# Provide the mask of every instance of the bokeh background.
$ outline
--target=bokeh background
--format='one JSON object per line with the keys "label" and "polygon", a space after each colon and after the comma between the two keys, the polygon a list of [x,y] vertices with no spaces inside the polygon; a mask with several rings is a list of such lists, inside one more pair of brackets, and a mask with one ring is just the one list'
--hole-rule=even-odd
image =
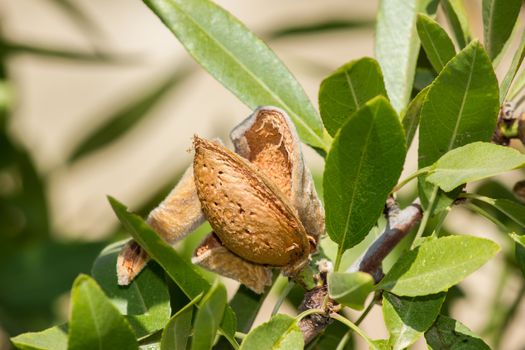
{"label": "bokeh background", "polygon": [[[229,131],[251,111],[195,63],[175,38],[140,0],[0,0],[0,148],[0,349],[9,349],[8,337],[27,331],[39,330],[67,320],[68,291],[76,274],[90,271],[91,263],[105,244],[125,237],[105,198],[109,193],[128,205],[131,209],[144,215],[159,202],[191,161],[191,137],[195,134],[227,140]],[[373,55],[375,15],[378,1],[336,0],[218,0],[219,4],[230,11],[270,45],[303,85],[308,95],[315,101],[321,80],[339,66],[353,59]],[[524,292],[523,277],[512,263],[504,263],[508,257],[501,256],[465,280],[450,307],[450,312],[472,329],[505,349],[525,349],[525,305],[521,302]],[[445,227],[451,232],[467,233],[493,238],[510,251],[511,244],[491,222],[459,207],[448,218]],[[374,338],[386,337],[380,308],[376,306],[362,327]],[[502,193],[523,177],[523,173],[515,172],[486,185],[484,190]],[[474,34],[482,37],[480,1],[466,0]],[[314,174],[322,174],[323,159],[304,146],[307,162]],[[416,169],[416,148],[412,147],[404,174]],[[414,195],[414,187],[409,185],[403,195],[408,198]],[[230,281],[228,285],[230,296],[237,286]],[[282,311],[294,313],[293,309],[285,304]],[[423,348],[421,341],[415,348]]]}

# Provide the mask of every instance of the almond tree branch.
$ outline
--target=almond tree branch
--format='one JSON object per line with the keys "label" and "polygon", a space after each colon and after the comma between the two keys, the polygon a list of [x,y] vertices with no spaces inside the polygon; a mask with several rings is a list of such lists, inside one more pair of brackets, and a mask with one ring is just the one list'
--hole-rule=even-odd
{"label": "almond tree branch", "polygon": [[[382,277],[381,264],[383,260],[394,248],[410,231],[421,220],[422,214],[422,209],[418,198],[409,206],[401,210],[393,198],[388,198],[385,208],[385,213],[387,220],[387,225],[384,230],[369,247],[364,253],[348,270],[348,272],[360,271],[370,273],[378,282]],[[329,325],[332,321],[328,315],[339,307],[331,298],[327,304],[325,315],[319,314],[309,316],[304,318],[299,322],[299,326],[303,334],[306,345]],[[322,308],[323,302],[328,295],[326,284],[306,293],[299,309],[301,312],[310,308]]]}

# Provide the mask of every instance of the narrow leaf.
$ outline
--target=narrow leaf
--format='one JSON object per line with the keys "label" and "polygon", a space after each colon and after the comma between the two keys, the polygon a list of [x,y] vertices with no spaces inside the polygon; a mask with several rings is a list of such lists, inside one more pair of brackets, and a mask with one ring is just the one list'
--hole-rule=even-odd
{"label": "narrow leaf", "polygon": [[349,62],[336,70],[336,71],[323,80],[320,87],[319,96],[319,105],[321,116],[326,128],[330,135],[334,136],[351,114],[363,106],[365,102],[378,95],[386,96],[382,73],[378,63],[373,58],[361,58],[361,59]]}
{"label": "narrow leaf", "polygon": [[202,293],[178,311],[168,322],[162,332],[160,347],[161,350],[186,350],[188,341],[191,334],[191,329],[194,309],[195,309],[194,305],[202,298]]}
{"label": "narrow leaf", "polygon": [[[508,92],[513,81],[520,68],[522,62],[525,57],[525,30],[520,40],[519,48],[517,48],[510,66],[509,67],[507,72],[504,77],[500,87],[500,103],[503,103],[506,99]],[[521,85],[518,81],[516,85]]]}
{"label": "narrow leaf", "polygon": [[414,250],[407,252],[398,260],[377,287],[391,292],[400,296],[421,296],[439,293],[446,290],[461,281],[468,275],[476,270],[497,254],[500,248],[497,244],[489,240],[471,236],[449,236],[427,241]]}
{"label": "narrow leaf", "polygon": [[525,69],[523,69],[515,74],[518,76],[515,79],[508,94],[505,98],[507,100],[512,101],[516,99],[521,93],[525,88]]}
{"label": "narrow leaf", "polygon": [[441,0],[441,4],[445,13],[445,15],[455,35],[456,41],[461,49],[465,48],[469,44],[472,39],[470,28],[468,21],[468,17],[464,5],[463,0]]}
{"label": "narrow leaf", "polygon": [[428,85],[427,87],[420,91],[409,104],[405,113],[402,118],[402,123],[405,133],[406,142],[407,150],[411,145],[419,124],[422,105],[430,88]]}
{"label": "narrow leaf", "polygon": [[345,273],[339,272],[334,272],[329,274],[328,275],[328,292],[331,298],[336,300],[341,304],[357,310],[362,310],[364,306],[364,303],[367,297],[374,288],[374,279],[370,274],[362,272]]}
{"label": "narrow leaf", "polygon": [[389,293],[383,293],[383,314],[386,326],[390,335],[389,343],[394,350],[401,350],[406,348],[415,343],[434,322],[438,316],[446,294],[443,293],[421,297],[398,297]]}
{"label": "narrow leaf", "polygon": [[495,208],[519,225],[525,228],[525,206],[519,203],[506,199],[494,199],[486,197],[483,197],[483,202],[487,203]]}
{"label": "narrow leaf", "polygon": [[168,75],[168,78],[163,80],[160,84],[156,83],[152,88],[148,88],[142,95],[126,104],[115,113],[103,118],[105,121],[81,142],[75,148],[72,152],[69,161],[74,161],[98,150],[114,142],[135,126],[142,120],[149,115],[149,113],[168,93],[174,87],[189,75],[188,70],[176,71]]}
{"label": "narrow leaf", "polygon": [[515,169],[525,166],[525,155],[512,148],[502,146],[483,142],[475,142],[452,150],[441,157],[434,165],[430,175],[426,177],[427,181],[436,185],[448,192],[463,184],[500,174]]}
{"label": "narrow leaf", "polygon": [[300,85],[289,71],[273,52],[238,20],[226,11],[211,1],[207,0],[145,0],[146,4],[153,10],[182,43],[193,57],[213,76],[252,109],[262,105],[272,105],[285,109],[294,122],[301,138],[306,143],[327,151],[329,142],[325,138],[322,122]]}
{"label": "narrow leaf", "polygon": [[270,321],[266,322],[252,330],[243,341],[239,350],[258,350],[262,349],[283,350],[289,350],[302,349],[304,345],[303,335],[298,326],[295,318],[282,314],[277,314],[270,319]]}
{"label": "narrow leaf", "polygon": [[122,247],[125,242],[118,242],[108,246],[102,251],[93,264],[92,275],[118,310],[124,315],[133,328],[138,338],[142,337],[163,328],[170,317],[171,311],[170,302],[170,298],[163,270],[155,263],[149,263],[148,265],[129,286],[119,286],[117,282],[117,277],[115,273],[115,269],[118,255]]}
{"label": "narrow leaf", "polygon": [[237,317],[238,331],[247,333],[250,329],[267,295],[268,295],[269,289],[264,294],[258,294],[252,291],[244,285],[240,285],[236,293],[229,303],[233,310],[234,310]]}
{"label": "narrow leaf", "polygon": [[[125,206],[113,198],[109,197],[109,201],[113,209],[123,226],[148,254],[151,257],[158,262],[172,279],[191,300],[196,297],[202,292],[207,292],[211,286],[201,275],[198,271],[196,267],[180,257],[174,249],[162,240],[141,217],[128,212]],[[228,305],[225,311],[221,328],[227,336],[232,337],[236,330],[236,321],[234,313]]]}
{"label": "narrow leaf", "polygon": [[433,0],[380,0],[376,29],[375,54],[381,66],[384,77],[387,92],[394,109],[399,112],[406,106],[410,98],[420,44],[416,30],[416,17],[418,12],[423,12],[432,15],[436,13],[437,1]]}
{"label": "narrow leaf", "polygon": [[499,108],[498,95],[498,83],[490,61],[479,42],[474,41],[451,60],[442,71],[431,86],[421,110],[419,141],[419,168],[431,165],[447,152],[455,148],[475,141],[490,141],[496,122]]}
{"label": "narrow leaf", "polygon": [[398,117],[396,113],[384,97],[379,96],[366,103],[364,107],[355,112],[339,131],[327,157],[323,182],[326,213],[327,230],[331,239],[340,245],[340,249],[345,250],[359,243],[375,224],[383,209],[386,198],[399,178],[406,152],[404,133]]}
{"label": "narrow leaf", "polygon": [[519,14],[522,3],[522,0],[483,0],[482,4],[483,12],[484,40],[484,45],[489,57],[493,60],[501,53],[505,45],[511,36],[514,27],[517,23],[517,19]]}
{"label": "narrow leaf", "polygon": [[213,344],[223,316],[227,302],[227,296],[225,287],[221,283],[216,282],[200,302],[198,310],[195,317],[191,348],[192,350],[211,349]]}
{"label": "narrow leaf", "polygon": [[11,342],[19,349],[28,350],[66,350],[68,341],[68,332],[67,325],[63,325],[59,326],[55,326],[39,332],[30,332],[21,334],[15,337],[11,338]]}
{"label": "narrow leaf", "polygon": [[453,58],[456,54],[454,46],[452,41],[446,32],[438,23],[428,16],[422,14],[418,14],[417,19],[417,29],[420,40],[429,60],[436,72],[440,72],[449,60]]}
{"label": "narrow leaf", "polygon": [[94,280],[90,277],[86,275],[80,275],[74,282],[71,294],[71,312],[69,324],[69,335],[68,350],[121,349],[137,349],[138,345],[134,334],[130,325],[107,298]]}
{"label": "narrow leaf", "polygon": [[466,350],[490,350],[490,348],[484,341],[474,334],[465,326],[458,321],[445,316],[440,315],[435,323],[425,334],[425,338],[430,349],[433,350],[457,349]]}

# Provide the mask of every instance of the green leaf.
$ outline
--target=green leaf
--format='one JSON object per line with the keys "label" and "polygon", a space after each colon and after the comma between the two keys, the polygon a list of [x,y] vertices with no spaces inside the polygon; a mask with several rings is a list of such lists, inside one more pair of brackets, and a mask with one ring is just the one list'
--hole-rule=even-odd
{"label": "green leaf", "polygon": [[168,321],[171,313],[170,298],[163,270],[155,263],[149,263],[145,269],[139,274],[129,286],[122,286],[118,285],[115,270],[118,255],[122,248],[125,242],[121,241],[110,245],[103,250],[94,262],[92,270],[92,275],[115,306],[126,318],[133,328],[138,338],[152,333],[163,328]]}
{"label": "green leaf", "polygon": [[11,338],[12,343],[19,349],[26,350],[66,350],[68,341],[68,332],[67,325],[63,325],[59,326],[55,326],[39,332],[30,332],[21,334],[15,337]]}
{"label": "green leaf", "polygon": [[[202,292],[207,292],[211,287],[207,280],[203,278],[194,265],[181,258],[173,248],[163,241],[141,217],[128,212],[125,206],[112,197],[107,197],[115,213],[124,227],[147,253],[151,257],[161,265],[166,272],[187,296],[191,299],[195,298]],[[221,329],[231,340],[236,330],[236,322],[235,315],[228,305],[225,311]]]}
{"label": "green leaf", "polygon": [[244,285],[240,285],[239,288],[229,303],[232,308],[235,312],[237,319],[238,330],[241,332],[247,333],[250,329],[265,299],[268,294],[269,290],[264,293],[260,294],[255,293]]}
{"label": "green leaf", "polygon": [[69,324],[69,335],[68,350],[121,349],[138,349],[138,345],[131,326],[108,299],[94,280],[90,277],[86,275],[80,275],[74,282],[71,294],[71,314]]}
{"label": "green leaf", "polygon": [[313,146],[328,151],[329,145],[320,118],[298,82],[273,52],[238,20],[213,2],[206,0],[145,0],[146,4],[153,10],[182,43],[193,57],[213,76],[252,109],[262,105],[272,105],[285,109],[295,124],[299,135],[304,142]]}
{"label": "green leaf", "polygon": [[[500,103],[502,103],[506,100],[507,94],[514,79],[520,68],[522,62],[525,57],[525,31],[521,37],[519,46],[516,50],[512,61],[509,67],[507,72],[504,77],[500,87]],[[521,85],[518,81],[516,85]]]}
{"label": "green leaf", "polygon": [[487,203],[501,212],[511,219],[519,225],[525,228],[525,206],[519,203],[506,199],[494,199],[486,197],[472,197],[475,199],[481,200],[486,203]]}
{"label": "green leaf", "polygon": [[510,233],[509,235],[514,241],[520,245],[525,248],[525,235],[519,235],[515,233]]}
{"label": "green leaf", "polygon": [[461,349],[462,350],[490,350],[490,348],[484,341],[474,334],[465,326],[458,321],[445,316],[440,315],[435,323],[425,334],[425,338],[430,349],[435,350]]}
{"label": "green leaf", "polygon": [[283,350],[291,350],[302,349],[304,345],[303,335],[298,326],[295,318],[282,314],[277,314],[271,318],[268,322],[262,324],[251,331],[243,341],[239,350],[258,350],[262,349]]}
{"label": "green leaf", "polygon": [[386,198],[399,178],[406,152],[404,133],[398,117],[396,113],[384,97],[379,96],[366,103],[364,107],[355,112],[339,131],[335,138],[331,149],[327,157],[323,182],[326,213],[327,230],[331,239],[340,245],[340,252],[358,244],[366,235],[376,222],[383,209]]}
{"label": "green leaf", "polygon": [[505,45],[511,36],[512,31],[516,24],[523,0],[483,0],[482,5],[483,9],[484,45],[489,57],[493,60],[502,52]]}
{"label": "green leaf", "polygon": [[430,88],[428,85],[427,87],[420,91],[409,104],[402,118],[402,123],[405,133],[406,142],[407,150],[411,145],[419,124],[422,105]]}
{"label": "green leaf", "polygon": [[387,92],[394,109],[399,112],[407,105],[411,95],[420,43],[416,31],[416,17],[418,12],[423,12],[432,15],[436,13],[437,1],[433,0],[380,0],[376,29],[375,55],[380,64],[384,77]]}
{"label": "green leaf", "polygon": [[499,108],[498,95],[498,83],[490,61],[479,42],[475,41],[450,60],[431,86],[423,105],[420,118],[419,149],[419,168],[431,165],[447,152],[455,148],[475,141],[490,141],[496,122]]}
{"label": "green leaf", "polygon": [[362,18],[354,18],[350,19],[344,18],[339,19],[337,18],[320,19],[317,21],[311,18],[301,23],[296,23],[288,24],[278,29],[271,28],[271,32],[264,37],[271,39],[278,39],[312,35],[328,33],[334,31],[353,30],[357,29],[372,28],[375,23],[371,20]]}
{"label": "green leaf", "polygon": [[428,16],[422,14],[418,14],[417,19],[417,29],[420,40],[429,60],[436,72],[440,72],[444,67],[456,54],[453,42],[452,41],[446,32],[438,23]]}
{"label": "green leaf", "polygon": [[[515,74],[518,76],[515,79],[507,96],[504,96],[505,99],[511,101],[515,100],[519,95],[525,88],[525,69],[522,69],[522,70]],[[521,42],[525,41],[523,37]],[[510,73],[510,68],[509,71]]]}
{"label": "green leaf", "polygon": [[202,298],[202,294],[200,294],[189,303],[178,311],[168,322],[162,332],[161,341],[160,346],[161,350],[186,350],[188,341],[191,334],[191,329],[194,309],[195,309],[194,305]]}
{"label": "green leaf", "polygon": [[441,157],[432,168],[431,173],[426,178],[427,181],[436,185],[448,192],[459,186],[468,182],[479,180],[506,172],[515,169],[525,166],[525,155],[512,148],[502,146],[483,142],[475,142],[452,150]]}
{"label": "green leaf", "polygon": [[328,274],[328,292],[331,298],[336,300],[341,304],[357,310],[362,310],[367,296],[373,291],[375,282],[373,278],[370,274],[362,272],[345,273],[341,272],[333,272]]}
{"label": "green leaf", "polygon": [[389,343],[394,350],[401,350],[406,348],[415,343],[434,322],[438,316],[446,294],[444,293],[420,297],[398,297],[389,293],[383,293],[383,314],[386,326],[390,335]]}
{"label": "green leaf", "polygon": [[476,270],[497,254],[500,248],[496,243],[486,239],[470,236],[449,236],[427,241],[414,250],[408,252],[401,257],[394,265],[377,287],[391,292],[400,296],[421,296],[439,293],[458,283],[468,275]]}
{"label": "green leaf", "polygon": [[215,339],[217,331],[222,320],[227,302],[227,295],[225,287],[217,281],[199,303],[199,308],[195,317],[193,334],[191,348],[193,350],[204,350],[211,349]]}
{"label": "green leaf", "polygon": [[382,74],[378,62],[371,58],[360,58],[362,59],[352,61],[339,68],[333,73],[323,80],[320,87],[319,96],[319,106],[322,119],[330,135],[334,136],[336,133],[351,115],[355,111],[363,106],[365,102],[378,95],[382,95],[386,97],[386,91],[384,86]]}
{"label": "green leaf", "polygon": [[72,152],[69,161],[74,161],[98,150],[114,142],[124,135],[146,117],[150,115],[149,113],[158,103],[164,97],[178,84],[184,80],[190,73],[186,70],[176,70],[175,72],[169,73],[167,79],[164,79],[160,84],[156,83],[152,87],[148,87],[140,96],[127,103],[116,112],[103,118],[104,122],[99,126],[79,144],[75,148]]}
{"label": "green leaf", "polygon": [[461,49],[465,48],[469,44],[472,39],[470,28],[468,21],[468,17],[462,0],[441,0],[441,4],[444,11],[446,17],[454,33],[456,41]]}
{"label": "green leaf", "polygon": [[370,346],[369,349],[372,350],[390,350],[392,349],[390,345],[388,340],[384,339],[380,339],[376,340],[372,340],[372,344],[375,346]]}

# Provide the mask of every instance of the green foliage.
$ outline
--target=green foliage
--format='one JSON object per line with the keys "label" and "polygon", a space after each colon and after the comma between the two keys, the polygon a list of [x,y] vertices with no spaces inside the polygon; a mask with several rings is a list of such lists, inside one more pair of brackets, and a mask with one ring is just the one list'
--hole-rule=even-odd
{"label": "green foliage", "polygon": [[414,137],[418,128],[420,119],[421,110],[423,103],[430,88],[430,86],[428,86],[420,91],[416,96],[409,104],[402,118],[402,124],[405,132],[406,144],[408,149],[412,143]]}
{"label": "green foliage", "polygon": [[435,14],[437,6],[437,0],[381,0],[377,17],[376,32],[375,53],[383,72],[387,92],[394,109],[399,112],[406,106],[409,101],[416,67],[416,63],[420,45],[417,35],[415,21],[418,11],[431,15]]}
{"label": "green foliage", "polygon": [[155,331],[162,329],[170,317],[171,312],[170,301],[170,297],[163,270],[156,263],[150,263],[129,286],[119,286],[117,282],[117,277],[115,273],[115,267],[117,264],[117,257],[125,242],[117,242],[105,248],[95,260],[91,273],[93,277],[101,287],[105,293],[121,313],[125,316],[139,338],[150,334]]}
{"label": "green foliage", "polygon": [[482,5],[484,37],[484,45],[490,58],[493,60],[502,53],[505,45],[510,38],[522,5],[522,0],[483,0]]}
{"label": "green foliage", "polygon": [[[522,62],[525,57],[525,31],[521,37],[519,46],[516,51],[514,55],[510,66],[501,84],[500,89],[500,102],[504,102],[506,99],[509,90],[514,79],[517,74]],[[521,83],[523,89],[523,82],[517,82],[518,90]],[[523,71],[521,74],[523,75]]]}
{"label": "green foliage", "polygon": [[[200,274],[194,265],[180,258],[178,254],[156,234],[150,226],[145,223],[143,219],[136,215],[129,213],[126,207],[113,198],[109,198],[112,207],[124,227],[149,255],[158,262],[172,279],[189,298],[193,299],[203,292],[206,292],[212,287]],[[225,333],[225,335],[232,337],[236,329],[236,320],[233,312],[229,306],[225,310],[221,328]]]}
{"label": "green foliage", "polygon": [[80,275],[75,281],[73,285],[71,299],[71,314],[69,325],[68,350],[92,350],[97,349],[101,350],[106,349],[108,350],[117,348],[125,350],[138,348],[136,338],[130,325],[120,313],[114,305],[109,301],[95,281],[87,275]]}
{"label": "green foliage", "polygon": [[232,15],[211,1],[205,0],[144,0],[147,4],[176,36],[194,58],[211,74],[251,108],[255,108],[261,105],[273,105],[286,110],[296,125],[299,135],[304,142],[327,152],[329,143],[325,137],[321,120],[299,84],[288,70],[269,48]]}
{"label": "green foliage", "polygon": [[408,347],[418,340],[433,323],[438,316],[446,294],[444,293],[419,297],[399,297],[386,292],[383,295],[383,305],[382,309],[385,322],[390,336],[389,343],[394,350],[401,350]]}
{"label": "green foliage", "polygon": [[345,273],[337,272],[329,273],[327,279],[329,296],[341,304],[357,310],[362,310],[367,297],[374,288],[374,280],[372,276],[363,272]]}
{"label": "green foliage", "polygon": [[61,326],[57,326],[38,332],[31,332],[22,334],[12,338],[11,341],[17,348],[24,350],[66,350],[68,347],[68,332],[66,324]]}
{"label": "green foliage", "polygon": [[301,349],[304,345],[303,336],[297,324],[297,320],[295,318],[282,314],[278,314],[274,316],[267,322],[255,328],[242,342],[240,350],[257,350],[262,349],[285,350],[290,350]]}
{"label": "green foliage", "polygon": [[186,350],[189,338],[191,334],[191,329],[194,310],[195,309],[194,305],[202,298],[202,294],[195,298],[189,303],[178,311],[167,323],[162,333],[161,342],[160,346],[161,350]]}
{"label": "green foliage", "polygon": [[199,303],[199,307],[195,317],[193,334],[191,348],[193,350],[201,350],[210,349],[213,344],[222,319],[227,304],[225,287],[217,281]]}
{"label": "green foliage", "polygon": [[355,111],[364,106],[367,101],[378,95],[386,96],[382,73],[376,60],[369,58],[363,58],[358,60],[352,61],[342,66],[322,81],[319,92],[319,106],[322,119],[326,128],[330,135],[334,136],[341,127]]}
{"label": "green foliage", "polygon": [[417,29],[421,44],[425,51],[429,60],[436,72],[440,72],[444,67],[456,54],[454,46],[450,38],[446,32],[438,23],[428,16],[422,14],[418,14],[417,19]]}
{"label": "green foliage", "polygon": [[421,296],[438,293],[445,291],[462,280],[468,275],[476,270],[497,254],[499,246],[490,240],[469,236],[450,236],[430,240],[422,244],[417,248],[403,255],[394,265],[377,286],[398,296]]}
{"label": "green foliage", "polygon": [[474,142],[450,151],[441,157],[432,167],[430,175],[426,177],[426,180],[438,186],[448,192],[463,184],[500,174],[514,169],[523,167],[525,164],[525,155],[514,149],[489,143],[479,142]]}
{"label": "green foliage", "polygon": [[467,12],[464,5],[463,0],[441,0],[441,4],[444,11],[446,17],[453,31],[456,41],[461,49],[465,48],[470,41],[472,40],[472,36],[469,23],[468,22]]}
{"label": "green foliage", "polygon": [[421,111],[419,142],[419,166],[424,167],[430,165],[439,159],[445,153],[455,148],[473,142],[490,140],[495,127],[499,108],[498,97],[498,83],[490,60],[479,43],[474,41],[451,60],[431,85]]}
{"label": "green foliage", "polygon": [[472,333],[468,328],[456,320],[440,315],[435,323],[425,334],[425,338],[431,350],[455,349],[470,350],[490,350],[490,347],[477,336]]}
{"label": "green foliage", "polygon": [[[331,239],[339,244],[341,252],[358,244],[370,230],[377,220],[383,208],[386,199],[400,175],[406,153],[404,134],[399,118],[388,102],[384,97],[376,97],[365,104],[362,108],[355,112],[339,131],[327,156],[323,183],[326,212],[327,231]],[[374,193],[372,197],[367,194]]]}

